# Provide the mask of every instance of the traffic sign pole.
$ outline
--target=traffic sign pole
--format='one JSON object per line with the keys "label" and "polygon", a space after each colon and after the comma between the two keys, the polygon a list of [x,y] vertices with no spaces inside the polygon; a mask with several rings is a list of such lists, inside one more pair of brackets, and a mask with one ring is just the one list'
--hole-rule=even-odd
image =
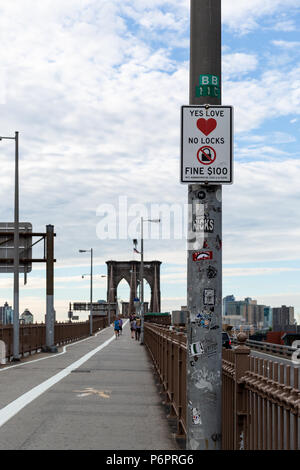
{"label": "traffic sign pole", "polygon": [[55,321],[54,298],[54,225],[47,225],[46,228],[46,314],[45,318],[46,330],[46,344],[44,350],[48,352],[57,353],[57,348],[55,345]]}
{"label": "traffic sign pole", "polygon": [[[187,328],[187,449],[196,450],[221,450],[221,412],[222,330],[222,186],[218,184],[208,184],[189,184],[188,189],[189,216],[188,221],[188,252],[187,301],[189,313]],[[202,76],[217,77],[212,84],[221,87],[221,0],[191,0],[190,67],[190,105],[209,105],[221,105],[221,92],[204,96],[197,92],[200,85],[206,83]],[[204,151],[208,159],[210,153]],[[201,157],[205,160],[205,155]]]}
{"label": "traffic sign pole", "polygon": [[15,135],[15,195],[14,218],[14,304],[13,327],[13,361],[20,361],[19,350],[19,134],[16,130]]}

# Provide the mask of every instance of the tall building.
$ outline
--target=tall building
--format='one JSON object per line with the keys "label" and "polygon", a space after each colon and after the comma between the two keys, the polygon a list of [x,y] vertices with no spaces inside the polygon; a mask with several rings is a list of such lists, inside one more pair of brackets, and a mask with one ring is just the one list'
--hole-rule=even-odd
{"label": "tall building", "polygon": [[231,302],[227,302],[226,309],[227,315],[225,316],[239,316],[243,318],[245,318],[246,314],[246,305],[244,301],[233,301]]}
{"label": "tall building", "polygon": [[0,308],[0,323],[4,324],[2,325],[12,324],[13,322],[13,310],[11,306],[10,307],[6,301],[3,307],[2,305]]}
{"label": "tall building", "polygon": [[283,306],[277,308],[273,308],[273,331],[279,331],[283,330],[287,327],[295,324],[294,315],[294,307],[288,307],[284,305],[281,305]]}
{"label": "tall building", "polygon": [[264,328],[268,328],[267,329],[273,326],[273,314],[272,310],[274,310],[269,306],[265,306],[264,309]]}
{"label": "tall building", "polygon": [[226,316],[227,316],[227,304],[230,302],[234,302],[235,300],[235,299],[234,295],[229,295],[223,298],[223,314],[221,315]]}
{"label": "tall building", "polygon": [[245,298],[246,311],[246,315],[245,318],[246,322],[260,328],[262,328],[264,323],[264,311],[265,305],[258,305],[256,300],[254,300],[250,298]]}
{"label": "tall building", "polygon": [[228,296],[223,299],[223,317],[232,317],[236,322],[240,316],[241,322],[252,325],[258,328],[264,328],[264,311],[265,305],[257,305],[257,300],[252,299],[248,297],[243,300],[239,301],[233,300],[235,296]]}
{"label": "tall building", "polygon": [[32,324],[33,322],[33,315],[28,309],[24,309],[26,310],[21,314],[20,319],[20,323],[25,324]]}

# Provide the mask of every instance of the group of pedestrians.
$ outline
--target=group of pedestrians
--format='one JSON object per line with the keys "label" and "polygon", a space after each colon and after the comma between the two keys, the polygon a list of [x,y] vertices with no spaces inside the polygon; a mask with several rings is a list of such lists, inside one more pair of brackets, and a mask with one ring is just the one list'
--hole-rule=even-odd
{"label": "group of pedestrians", "polygon": [[[140,338],[141,330],[141,318],[135,315],[130,315],[130,322],[131,338],[137,340],[141,339]],[[117,317],[114,322],[114,326],[115,338],[117,339],[122,333],[122,328],[123,322],[122,318],[118,317]]]}
{"label": "group of pedestrians", "polygon": [[134,315],[130,315],[130,320],[131,338],[137,340],[141,339],[140,338],[141,330],[141,321],[140,317]]}

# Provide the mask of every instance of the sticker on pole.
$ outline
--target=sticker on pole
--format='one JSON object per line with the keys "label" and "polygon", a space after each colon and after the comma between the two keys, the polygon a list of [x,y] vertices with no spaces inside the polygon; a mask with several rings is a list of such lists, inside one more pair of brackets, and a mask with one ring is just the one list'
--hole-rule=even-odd
{"label": "sticker on pole", "polygon": [[182,106],[181,123],[181,183],[192,183],[231,184],[233,180],[232,158],[233,138],[232,134],[233,124],[233,110],[232,106],[215,106],[205,105],[203,106],[192,105],[188,106]]}
{"label": "sticker on pole", "polygon": [[213,256],[212,251],[203,251],[199,252],[194,252],[193,255],[193,261],[210,260],[214,257]]}

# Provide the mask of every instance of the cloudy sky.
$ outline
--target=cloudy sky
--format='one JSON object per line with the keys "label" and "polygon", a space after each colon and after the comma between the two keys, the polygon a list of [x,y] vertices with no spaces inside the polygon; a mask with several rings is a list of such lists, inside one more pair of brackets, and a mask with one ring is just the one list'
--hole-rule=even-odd
{"label": "cloudy sky", "polygon": [[[106,259],[127,260],[133,258],[132,238],[139,238],[138,220],[141,215],[151,216],[153,207],[163,204],[183,212],[187,199],[187,187],[179,183],[180,123],[180,105],[188,104],[189,58],[189,0],[42,0],[0,0],[1,65],[0,78],[0,135],[9,136],[20,131],[20,220],[32,223],[35,231],[44,231],[46,224],[53,224],[57,235],[55,241],[55,305],[58,320],[67,320],[68,302],[89,300],[89,278],[81,275],[89,272],[89,254],[79,254],[78,250],[93,247],[95,256],[94,300],[106,297],[106,279],[99,276],[106,274]],[[222,0],[222,94],[223,104],[235,106],[235,147],[234,184],[223,188],[223,295],[233,294],[239,299],[249,296],[270,306],[293,305],[300,315],[300,156],[299,135],[300,123],[299,0]],[[186,244],[184,238],[184,223],[178,219],[178,230],[168,236],[168,218],[166,210],[162,226],[145,241],[145,258],[162,260],[162,310],[168,311],[186,304]],[[0,145],[1,175],[1,221],[13,221],[14,141],[2,141]],[[20,309],[29,308],[39,322],[45,315],[45,265],[35,265],[25,287],[21,281]],[[0,274],[0,303],[12,301],[12,275]],[[103,237],[102,223],[105,212],[109,212],[117,227],[116,234]],[[120,299],[127,301],[129,289],[123,282],[118,292]],[[128,209],[125,220],[123,210],[125,201]]]}

